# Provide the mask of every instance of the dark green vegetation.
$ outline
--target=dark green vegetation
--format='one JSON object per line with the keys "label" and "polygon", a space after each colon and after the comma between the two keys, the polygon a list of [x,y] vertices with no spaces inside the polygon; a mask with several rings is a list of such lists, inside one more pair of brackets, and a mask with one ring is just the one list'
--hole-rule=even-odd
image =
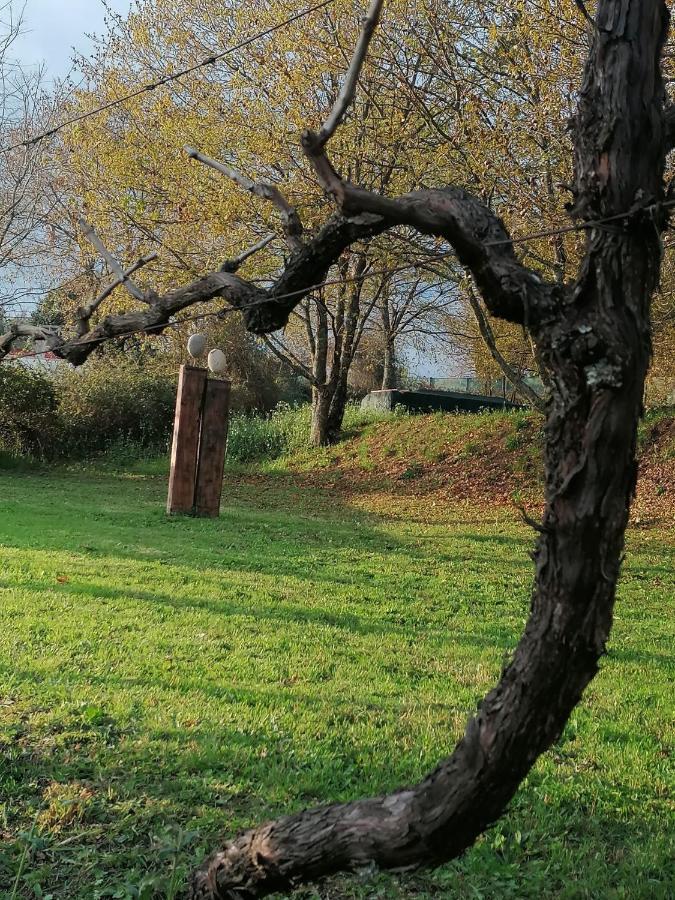
{"label": "dark green vegetation", "polygon": [[81,370],[61,370],[53,377],[12,364],[0,366],[0,466],[13,456],[30,457],[41,459],[70,458],[80,459],[94,454],[124,448],[125,455],[165,451],[171,431],[175,401],[175,379],[131,361],[106,359],[96,361]]}
{"label": "dark green vegetation", "polygon": [[[61,369],[52,375],[17,365],[5,365],[0,368],[0,467],[9,465],[14,457],[42,460],[80,460],[103,454],[119,463],[165,454],[172,433],[176,391],[176,367],[161,360],[154,360],[154,366],[123,357],[113,356],[91,360],[79,370]],[[279,402],[269,414],[251,414],[246,404],[255,399],[255,386],[233,384],[229,453],[231,460],[244,461],[275,458],[308,445],[312,410],[308,404]],[[351,404],[347,409],[344,425],[347,429],[383,418],[383,413],[361,411]],[[281,386],[274,381],[268,391],[272,400],[281,393]],[[299,390],[292,385],[285,390],[288,397]],[[257,404],[256,410],[269,408]]]}
{"label": "dark green vegetation", "polygon": [[[0,897],[67,899],[178,897],[183,876],[218,836],[318,801],[346,800],[416,780],[450,750],[479,698],[495,680],[528,614],[531,532],[502,511],[450,506],[430,521],[424,502],[404,515],[353,507],[347,497],[280,475],[228,478],[220,521],[166,520],[163,463],[124,472],[33,470],[0,473]],[[672,800],[675,567],[675,530],[633,530],[609,655],[557,746],[538,763],[508,815],[461,860],[433,873],[394,878],[369,872],[298,893],[303,898],[381,898],[670,897],[674,894]]]}

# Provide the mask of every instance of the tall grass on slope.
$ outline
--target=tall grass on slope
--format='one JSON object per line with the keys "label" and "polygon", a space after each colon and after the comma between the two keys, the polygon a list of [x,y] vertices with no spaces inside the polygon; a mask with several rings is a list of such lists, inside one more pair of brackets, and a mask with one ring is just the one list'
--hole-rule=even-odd
{"label": "tall grass on slope", "polygon": [[[311,426],[311,408],[308,404],[294,407],[281,402],[269,416],[239,414],[231,418],[228,437],[227,454],[229,460],[244,463],[275,459],[301,451],[308,446]],[[358,404],[349,404],[346,409],[343,424],[343,432],[349,432],[383,420],[393,414],[369,410],[362,410]]]}

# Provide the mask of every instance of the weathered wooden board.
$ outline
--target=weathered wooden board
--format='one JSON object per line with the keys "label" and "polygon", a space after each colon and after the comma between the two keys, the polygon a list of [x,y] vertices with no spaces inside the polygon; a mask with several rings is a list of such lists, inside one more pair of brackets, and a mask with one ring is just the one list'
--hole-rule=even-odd
{"label": "weathered wooden board", "polygon": [[219,515],[227,437],[230,394],[231,383],[227,380],[213,379],[207,381],[202,409],[201,433],[195,495],[195,515],[205,517],[215,517]]}
{"label": "weathered wooden board", "polygon": [[185,365],[180,370],[175,414],[167,508],[168,514],[193,514],[195,505],[195,489],[200,438],[200,428],[202,405],[207,377],[206,370]]}

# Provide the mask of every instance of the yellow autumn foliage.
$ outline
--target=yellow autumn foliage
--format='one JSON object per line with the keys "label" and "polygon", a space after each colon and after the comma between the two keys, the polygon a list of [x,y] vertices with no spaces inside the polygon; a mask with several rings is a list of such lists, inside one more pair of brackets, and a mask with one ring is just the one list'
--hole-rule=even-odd
{"label": "yellow autumn foliage", "polygon": [[[356,102],[331,144],[331,157],[338,170],[355,182],[394,195],[425,185],[458,184],[480,194],[505,220],[529,265],[548,278],[573,278],[584,239],[580,232],[548,233],[571,226],[566,207],[571,201],[572,153],[569,124],[574,112],[589,38],[587,24],[574,0],[389,0],[360,81]],[[301,129],[319,127],[335,99],[359,30],[364,1],[336,0],[332,4],[235,51],[217,63],[72,126],[65,135],[59,160],[71,202],[81,201],[91,222],[110,246],[125,260],[159,248],[160,260],[142,275],[159,290],[213,268],[278,227],[277,211],[221,176],[187,159],[182,146],[191,144],[255,179],[266,178],[278,183],[310,231],[333,212],[301,155]],[[206,0],[142,0],[125,21],[117,23],[85,69],[89,84],[73,96],[74,109],[83,111],[191,64],[296,15],[298,7],[289,0],[211,3]],[[369,252],[387,266],[405,253],[414,260],[422,248],[405,234],[378,240]],[[469,312],[458,305],[468,343],[462,348],[479,372],[493,366]],[[499,322],[494,328],[508,357],[535,365],[522,331]],[[246,276],[264,278],[278,269],[287,250],[281,238],[247,264]],[[672,343],[672,326],[656,336],[657,366]],[[656,323],[667,320],[673,293],[665,289]]]}

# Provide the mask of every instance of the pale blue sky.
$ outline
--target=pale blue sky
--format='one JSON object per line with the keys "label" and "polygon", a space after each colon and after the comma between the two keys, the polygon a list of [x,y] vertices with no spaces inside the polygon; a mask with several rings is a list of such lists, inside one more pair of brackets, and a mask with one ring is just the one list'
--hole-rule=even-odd
{"label": "pale blue sky", "polygon": [[[86,34],[103,33],[105,9],[100,0],[26,0],[23,33],[14,46],[14,55],[26,65],[37,65],[44,62],[47,66],[49,77],[57,77],[65,75],[70,71],[73,47],[86,54],[92,46]],[[126,13],[131,5],[131,0],[108,0],[108,4],[113,11]]]}

